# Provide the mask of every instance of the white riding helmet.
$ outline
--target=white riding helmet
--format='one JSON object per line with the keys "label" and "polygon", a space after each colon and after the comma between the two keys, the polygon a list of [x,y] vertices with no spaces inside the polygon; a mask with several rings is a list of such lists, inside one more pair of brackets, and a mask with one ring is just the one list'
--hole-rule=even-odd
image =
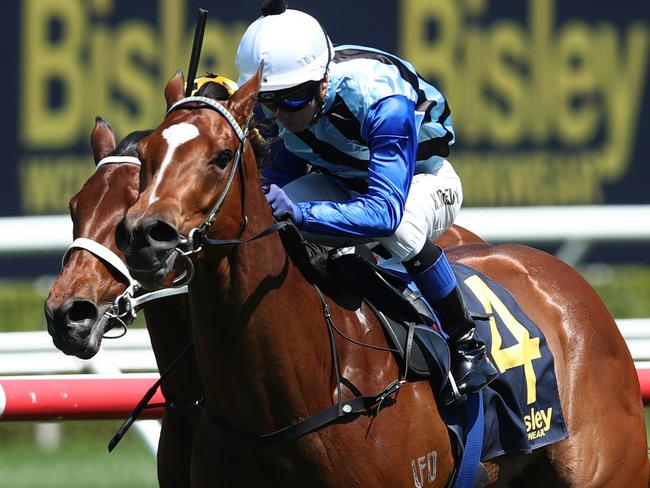
{"label": "white riding helmet", "polygon": [[240,42],[235,60],[239,73],[238,84],[242,84],[256,73],[262,61],[264,62],[260,91],[275,91],[293,87],[308,81],[318,81],[324,77],[333,52],[332,44],[319,22],[311,16],[301,11],[288,9],[282,13],[264,16],[259,18],[248,27]]}

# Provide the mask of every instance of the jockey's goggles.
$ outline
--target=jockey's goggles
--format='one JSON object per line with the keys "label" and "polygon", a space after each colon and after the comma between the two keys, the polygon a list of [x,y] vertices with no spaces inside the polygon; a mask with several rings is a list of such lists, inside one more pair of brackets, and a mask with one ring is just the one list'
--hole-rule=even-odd
{"label": "jockey's goggles", "polygon": [[296,87],[292,87],[284,90],[259,92],[257,96],[257,100],[269,109],[273,111],[280,109],[290,112],[296,112],[301,110],[307,106],[315,97],[321,81],[309,81]]}

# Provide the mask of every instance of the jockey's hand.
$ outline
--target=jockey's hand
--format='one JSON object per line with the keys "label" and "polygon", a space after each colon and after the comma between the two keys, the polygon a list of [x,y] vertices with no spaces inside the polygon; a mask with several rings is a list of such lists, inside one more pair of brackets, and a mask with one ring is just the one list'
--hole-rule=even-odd
{"label": "jockey's hand", "polygon": [[284,191],[275,184],[271,184],[266,193],[266,199],[270,206],[273,212],[273,216],[278,220],[283,220],[289,217],[296,225],[300,225],[303,219],[301,209],[295,204],[294,204]]}

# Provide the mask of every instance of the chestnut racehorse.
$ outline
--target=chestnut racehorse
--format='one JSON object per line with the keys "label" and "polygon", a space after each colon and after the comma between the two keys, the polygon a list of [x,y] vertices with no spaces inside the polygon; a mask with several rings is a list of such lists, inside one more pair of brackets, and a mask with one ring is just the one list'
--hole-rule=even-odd
{"label": "chestnut racehorse", "polygon": [[[106,312],[126,289],[128,284],[125,277],[96,255],[83,248],[75,248],[52,286],[45,306],[48,329],[57,347],[67,354],[87,359],[95,355],[99,349],[103,336],[114,320]],[[129,135],[117,148],[112,129],[98,117],[91,138],[95,162],[105,161],[70,201],[74,240],[81,237],[94,241],[121,256],[115,245],[114,228],[134,202],[138,193],[140,167],[135,150],[138,134]],[[165,408],[158,451],[158,479],[161,487],[190,486],[190,462],[195,428],[201,411],[197,409],[175,409]],[[187,295],[181,295],[156,300],[144,306],[145,317],[159,370],[164,371],[191,340],[191,332]],[[167,401],[186,402],[195,401],[203,397],[203,390],[193,350],[189,350],[180,360],[160,386]]]}
{"label": "chestnut racehorse", "polygon": [[[161,125],[137,146],[143,164],[139,198],[117,229],[116,239],[129,264],[154,287],[180,252],[195,253],[196,271],[188,289],[197,356],[205,387],[206,409],[214,421],[199,433],[214,440],[209,451],[194,454],[212,462],[210,472],[194,473],[194,486],[242,486],[413,487],[412,461],[435,451],[438,465],[425,481],[425,486],[445,487],[453,474],[455,462],[450,439],[427,381],[406,382],[394,402],[375,415],[357,415],[290,440],[260,445],[250,435],[271,433],[336,404],[338,392],[345,398],[382,391],[399,373],[393,354],[363,347],[337,335],[329,336],[320,295],[290,260],[277,233],[250,240],[273,225],[251,149],[245,143],[245,129],[255,103],[258,76],[252,78],[222,106],[205,99],[183,99],[183,79],[179,73],[165,86],[168,114]],[[552,351],[568,439],[524,455],[504,455],[488,462],[491,486],[647,487],[649,472],[642,404],[633,362],[613,319],[593,289],[572,268],[548,254],[525,246],[473,244],[452,249],[449,257],[481,271],[508,290],[542,330]],[[368,306],[350,311],[325,297],[333,321],[342,332],[358,341],[386,347],[385,333]],[[337,382],[331,340],[338,351],[338,370],[346,382]]]}
{"label": "chestnut racehorse", "polygon": [[[111,323],[106,311],[125,290],[128,284],[123,276],[95,255],[78,249],[69,258],[52,286],[46,304],[46,316],[49,331],[57,347],[67,354],[86,359],[94,356],[99,349],[104,333]],[[114,240],[114,228],[136,199],[139,181],[139,164],[133,164],[135,143],[143,134],[131,134],[117,148],[112,129],[99,117],[90,137],[96,164],[108,158],[113,158],[110,164],[101,165],[70,202],[71,215],[74,225],[73,237],[89,239],[109,249],[119,257]],[[158,476],[161,487],[190,486],[190,463],[194,433],[199,415],[196,409],[167,409],[163,418],[158,454]],[[164,371],[191,339],[187,297],[175,296],[149,303],[143,308],[159,370]],[[181,402],[202,399],[203,392],[193,352],[189,352],[174,368],[161,387],[166,399]],[[439,244],[449,247],[467,242],[481,242],[478,236],[460,227],[454,227],[441,236]]]}

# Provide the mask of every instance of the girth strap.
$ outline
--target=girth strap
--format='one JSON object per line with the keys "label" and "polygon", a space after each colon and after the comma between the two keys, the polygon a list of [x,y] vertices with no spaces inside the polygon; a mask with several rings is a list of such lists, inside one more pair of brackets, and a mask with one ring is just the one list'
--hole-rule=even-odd
{"label": "girth strap", "polygon": [[225,419],[217,415],[206,401],[204,407],[212,420],[227,432],[232,434],[239,438],[258,445],[266,445],[276,442],[294,439],[319,429],[344,418],[362,414],[371,414],[380,408],[384,400],[397,392],[403,384],[396,380],[384,390],[381,394],[373,396],[361,396],[345,401],[340,405],[336,404],[307,418],[271,433],[258,435],[243,431],[238,429]]}

